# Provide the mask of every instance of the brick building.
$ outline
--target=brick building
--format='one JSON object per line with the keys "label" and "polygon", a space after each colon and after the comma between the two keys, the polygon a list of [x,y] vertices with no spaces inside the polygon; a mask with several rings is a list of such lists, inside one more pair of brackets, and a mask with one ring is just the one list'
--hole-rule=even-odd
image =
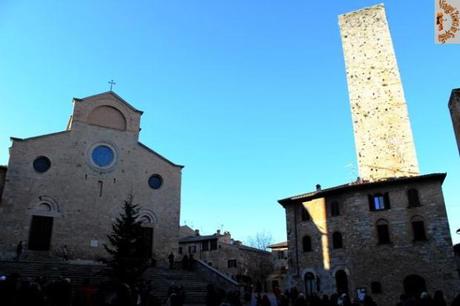
{"label": "brick building", "polygon": [[440,173],[420,175],[404,93],[383,5],[377,5],[339,16],[339,22],[343,47],[358,166],[360,176],[356,182],[324,189],[318,184],[315,191],[279,200],[286,213],[288,248],[288,271],[289,285],[294,286],[308,294],[348,293],[352,297],[362,296],[364,292],[371,294],[379,305],[395,305],[402,293],[415,296],[426,290],[433,294],[435,290],[443,290],[448,299],[452,299],[460,287],[459,279],[457,274],[442,189],[446,174]]}
{"label": "brick building", "polygon": [[55,256],[61,253],[65,245],[72,258],[93,259],[108,256],[102,245],[107,242],[106,235],[111,232],[111,225],[120,212],[123,202],[132,196],[134,203],[140,206],[140,218],[144,225],[145,244],[160,263],[173,250],[177,250],[180,208],[181,166],[173,163],[139,142],[141,112],[111,91],[82,99],[73,99],[74,109],[65,131],[23,139],[12,138],[8,167],[0,167],[0,257],[7,259],[14,257],[16,246],[21,240],[26,242],[25,256],[31,258],[37,255]]}
{"label": "brick building", "polygon": [[239,281],[265,281],[266,277],[272,272],[271,253],[255,248],[243,245],[240,241],[232,239],[230,234],[227,230],[222,234],[220,230],[213,234],[209,235],[200,235],[198,230],[195,231],[187,226],[181,226],[181,236],[179,240],[179,247],[178,254],[181,256],[193,254],[194,259],[199,259],[232,278]]}

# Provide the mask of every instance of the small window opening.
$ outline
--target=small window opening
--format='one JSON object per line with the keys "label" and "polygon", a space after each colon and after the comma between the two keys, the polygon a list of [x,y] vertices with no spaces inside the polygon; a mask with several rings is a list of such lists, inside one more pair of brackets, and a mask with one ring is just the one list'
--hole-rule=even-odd
{"label": "small window opening", "polygon": [[341,215],[340,214],[340,210],[339,203],[337,201],[333,201],[330,206],[331,210],[331,215],[332,217],[337,216]]}
{"label": "small window opening", "polygon": [[380,220],[378,221],[377,222],[377,230],[378,240],[378,244],[387,244],[391,243],[388,222],[384,220]]}
{"label": "small window opening", "polygon": [[302,240],[303,252],[308,252],[312,251],[311,240],[312,239],[308,236],[304,236]]}
{"label": "small window opening", "polygon": [[419,218],[414,218],[412,222],[413,238],[414,241],[423,241],[427,240],[424,223],[424,221]]}
{"label": "small window opening", "polygon": [[99,197],[102,197],[103,191],[103,183],[102,181],[98,181],[99,193]]}
{"label": "small window opening", "polygon": [[409,203],[408,207],[417,207],[421,206],[419,196],[418,190],[414,189],[409,189],[407,193],[408,197],[408,201]]}
{"label": "small window opening", "polygon": [[333,242],[332,240],[333,249],[338,249],[343,248],[343,243],[342,234],[339,232],[334,232],[332,237]]}
{"label": "small window opening", "polygon": [[378,294],[382,293],[382,287],[380,282],[375,281],[371,283],[371,293],[374,294]]}

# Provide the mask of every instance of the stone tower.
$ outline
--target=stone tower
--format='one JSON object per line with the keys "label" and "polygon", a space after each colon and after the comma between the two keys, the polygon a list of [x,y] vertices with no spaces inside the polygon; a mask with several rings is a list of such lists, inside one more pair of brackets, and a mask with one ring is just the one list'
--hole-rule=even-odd
{"label": "stone tower", "polygon": [[360,177],[365,180],[375,181],[391,177],[401,177],[418,175],[419,171],[406,103],[383,4],[374,6],[339,16],[339,21],[346,68],[347,79]]}
{"label": "stone tower", "polygon": [[448,106],[451,114],[454,130],[458,147],[460,154],[460,88],[456,88],[458,89],[453,89],[450,97]]}

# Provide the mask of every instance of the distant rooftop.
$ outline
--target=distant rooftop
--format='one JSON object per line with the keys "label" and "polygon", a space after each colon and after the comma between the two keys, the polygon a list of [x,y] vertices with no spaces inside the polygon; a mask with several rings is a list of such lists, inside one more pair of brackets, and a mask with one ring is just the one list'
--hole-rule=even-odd
{"label": "distant rooftop", "polygon": [[272,249],[281,248],[287,248],[288,246],[288,242],[286,241],[282,242],[281,242],[269,245],[268,248]]}

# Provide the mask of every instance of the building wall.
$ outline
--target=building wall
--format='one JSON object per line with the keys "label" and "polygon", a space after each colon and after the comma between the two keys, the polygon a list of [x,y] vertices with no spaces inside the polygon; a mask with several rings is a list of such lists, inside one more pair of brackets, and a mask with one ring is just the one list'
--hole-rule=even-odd
{"label": "building wall", "polygon": [[[137,123],[131,122],[132,128],[123,131],[89,124],[81,120],[72,122],[71,130],[53,135],[14,141],[10,150],[9,169],[0,208],[1,221],[0,248],[3,252],[2,257],[11,257],[15,250],[16,244],[21,240],[28,241],[32,215],[46,215],[54,217],[50,254],[55,255],[66,244],[73,258],[95,259],[99,257],[108,257],[102,245],[107,242],[106,235],[110,233],[112,224],[120,213],[124,201],[132,194],[134,203],[139,205],[141,215],[151,220],[144,225],[154,229],[153,240],[153,251],[159,261],[166,258],[170,251],[177,249],[180,207],[181,167],[172,164],[138,143],[138,129],[133,128]],[[91,148],[100,143],[110,145],[116,152],[116,163],[112,168],[104,170],[96,167],[91,161]],[[127,118],[140,117],[111,95],[105,95],[100,98],[104,104],[122,110]],[[39,156],[47,156],[51,162],[51,168],[44,173],[39,173],[33,169],[33,160]],[[156,190],[149,187],[148,180],[152,174],[159,174],[163,179],[163,185]],[[100,100],[83,102],[81,109],[99,106]],[[53,203],[51,211],[43,211],[40,205],[43,202]]]}
{"label": "building wall", "polygon": [[[440,182],[433,181],[391,186],[384,189],[378,188],[344,193],[313,200],[303,204],[310,212],[312,221],[300,221],[298,213],[300,207],[292,205],[286,208],[288,231],[289,255],[289,274],[292,284],[305,291],[304,274],[310,271],[321,279],[321,293],[331,294],[336,292],[335,272],[343,269],[348,275],[350,294],[354,296],[357,288],[367,288],[367,292],[371,293],[371,282],[377,281],[382,284],[383,294],[372,294],[378,305],[395,305],[400,294],[404,292],[403,281],[406,276],[413,274],[419,275],[425,279],[428,291],[433,294],[435,290],[441,289],[450,300],[457,294],[456,289],[460,285],[455,267],[452,245]],[[369,211],[368,195],[388,191],[392,209],[380,211]],[[426,232],[428,240],[414,242],[411,224],[411,218],[418,215],[424,219]],[[376,223],[380,218],[388,221],[390,230],[391,244],[379,246],[377,236]],[[407,191],[410,187],[418,190],[422,206],[418,207],[408,208]],[[343,249],[332,249],[332,234],[335,230],[343,234]],[[302,250],[302,238],[305,234],[311,236],[313,252],[304,252]],[[340,205],[340,216],[330,217],[329,204],[336,199]]]}
{"label": "building wall", "polygon": [[[193,255],[195,259],[200,259],[222,272],[235,279],[240,275],[249,276],[254,279],[258,277],[255,272],[259,272],[262,263],[271,263],[271,253],[258,250],[249,250],[241,247],[240,243],[229,243],[225,242],[226,235],[223,235],[218,238],[217,249],[204,251],[201,247],[201,242],[191,242],[185,243],[181,242],[180,245],[182,248],[182,257],[186,254],[189,255],[189,247],[195,247],[196,251]],[[236,266],[230,268],[228,265],[228,260],[236,260]]]}
{"label": "building wall", "polygon": [[1,203],[1,199],[4,187],[6,177],[7,167],[4,167],[0,166],[0,205]]}
{"label": "building wall", "polygon": [[419,171],[408,114],[407,108],[392,42],[383,5],[378,5],[339,16],[339,22],[345,61],[349,95],[354,130],[354,134],[360,177],[366,180],[376,180],[389,177],[408,176],[418,175]]}
{"label": "building wall", "polygon": [[460,154],[460,89],[453,89],[449,100],[449,104],[448,104],[453,124],[453,126],[459,152]]}

